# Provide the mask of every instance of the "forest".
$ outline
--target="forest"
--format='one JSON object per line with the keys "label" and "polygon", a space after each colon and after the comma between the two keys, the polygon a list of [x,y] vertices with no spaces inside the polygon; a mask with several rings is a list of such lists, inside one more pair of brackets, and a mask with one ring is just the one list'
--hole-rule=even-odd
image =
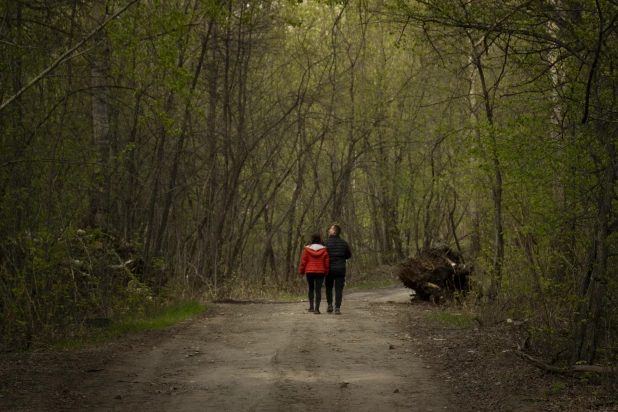
{"label": "forest", "polygon": [[353,279],[371,279],[372,274],[430,248],[445,245],[458,252],[474,270],[473,304],[501,312],[526,324],[526,348],[559,365],[614,367],[618,360],[618,194],[618,1],[614,0],[102,0],[6,0],[0,6],[0,332],[3,349],[26,347],[30,341],[44,340],[90,317],[121,318],[147,312],[153,306],[197,296],[224,297],[276,296],[298,289],[298,262],[309,235],[339,223],[354,253],[349,270]]}

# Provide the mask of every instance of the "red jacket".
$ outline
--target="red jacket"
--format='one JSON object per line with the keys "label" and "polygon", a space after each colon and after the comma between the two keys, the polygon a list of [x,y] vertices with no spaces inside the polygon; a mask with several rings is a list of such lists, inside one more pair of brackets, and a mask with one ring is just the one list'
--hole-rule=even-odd
{"label": "red jacket", "polygon": [[303,253],[299,270],[300,275],[303,275],[307,273],[319,273],[328,274],[329,268],[329,256],[326,247],[322,245],[314,244],[305,247]]}

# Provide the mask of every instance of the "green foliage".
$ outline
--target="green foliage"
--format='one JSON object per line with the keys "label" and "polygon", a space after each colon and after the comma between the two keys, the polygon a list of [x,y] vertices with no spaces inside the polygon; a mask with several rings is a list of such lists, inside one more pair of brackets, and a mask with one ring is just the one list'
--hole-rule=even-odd
{"label": "green foliage", "polygon": [[[121,319],[130,314],[144,316],[167,299],[200,296],[274,297],[301,293],[296,271],[306,234],[339,221],[355,253],[349,268],[352,278],[439,244],[461,249],[480,286],[499,285],[495,303],[503,311],[525,317],[536,348],[550,354],[568,352],[572,342],[616,342],[614,296],[618,288],[612,270],[617,262],[616,231],[608,230],[616,220],[615,141],[617,31],[613,2],[572,1],[567,12],[557,4],[478,1],[458,3],[446,0],[377,2],[353,1],[218,2],[210,0],[179,5],[160,1],[138,2],[0,114],[0,326],[5,346],[25,346],[66,332],[90,315]],[[78,3],[30,8],[19,2],[7,5],[0,51],[0,101],[5,101],[97,25],[90,3]],[[93,98],[105,98],[109,136],[94,144]],[[105,224],[93,223],[93,207],[105,196]],[[612,356],[586,348],[587,358]],[[105,73],[93,79],[94,67]]]}

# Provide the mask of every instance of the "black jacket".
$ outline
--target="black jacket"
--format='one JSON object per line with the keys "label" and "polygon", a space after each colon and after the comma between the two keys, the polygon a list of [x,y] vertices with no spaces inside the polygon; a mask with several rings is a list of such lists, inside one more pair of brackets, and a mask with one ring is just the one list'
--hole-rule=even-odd
{"label": "black jacket", "polygon": [[326,241],[326,245],[330,261],[329,273],[339,273],[345,275],[346,265],[346,260],[352,257],[350,248],[347,242],[339,237],[331,236]]}

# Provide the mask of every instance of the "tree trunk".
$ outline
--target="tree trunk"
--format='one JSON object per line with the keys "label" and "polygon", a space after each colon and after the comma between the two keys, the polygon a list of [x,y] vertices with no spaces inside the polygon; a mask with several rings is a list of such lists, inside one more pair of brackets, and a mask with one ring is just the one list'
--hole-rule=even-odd
{"label": "tree trunk", "polygon": [[[469,251],[472,261],[479,257],[481,250],[480,215],[478,201],[478,192],[474,190],[471,194],[470,202],[471,230],[470,251]],[[476,69],[474,69],[474,56],[470,56],[469,59],[472,68],[470,82],[470,88],[468,94],[468,99],[470,111],[470,119],[473,124],[478,123],[478,116],[476,112],[476,99],[477,95],[476,84]],[[478,170],[478,160],[475,154],[472,154],[470,158],[470,162],[472,170]],[[477,128],[475,135],[477,142],[472,146],[481,146],[480,133]]]}
{"label": "tree trunk", "polygon": [[597,200],[598,208],[592,260],[593,264],[591,270],[584,274],[581,280],[579,295],[580,302],[576,312],[573,337],[575,348],[572,354],[571,363],[574,364],[579,361],[586,361],[589,365],[595,362],[599,342],[603,336],[607,311],[607,294],[609,277],[608,272],[609,246],[610,226],[617,169],[616,163],[618,159],[616,154],[615,131],[605,121],[598,120],[596,126],[596,133],[605,150],[607,158],[603,174],[601,178],[601,191]]}
{"label": "tree trunk", "polygon": [[136,153],[135,146],[137,142],[138,126],[141,98],[142,94],[138,93],[136,96],[135,106],[133,116],[133,121],[129,137],[130,151],[126,161],[126,167],[128,175],[127,190],[125,196],[125,212],[124,239],[129,242],[132,240],[133,233],[134,209],[133,199],[135,188],[135,184],[137,180],[138,170],[136,164]]}
{"label": "tree trunk", "polygon": [[503,189],[501,165],[499,161],[497,140],[495,132],[493,110],[491,100],[482,62],[482,55],[487,51],[479,46],[476,46],[474,63],[478,71],[484,103],[486,117],[489,127],[489,134],[491,150],[491,159],[493,166],[493,173],[492,196],[494,207],[494,255],[493,270],[490,288],[488,295],[490,299],[495,299],[501,291],[502,271],[502,267],[504,259],[504,242],[502,208],[502,193]]}
{"label": "tree trunk", "polygon": [[206,49],[211,31],[212,23],[206,36],[202,41],[202,46],[200,54],[194,74],[192,85],[186,102],[181,130],[177,143],[172,165],[163,211],[163,215],[161,221],[154,250],[154,256],[158,255],[162,249],[164,237],[166,231],[173,199],[175,195],[175,186],[180,162],[189,123],[191,100],[201,72],[206,53]]}
{"label": "tree trunk", "polygon": [[[90,224],[95,227],[107,227],[106,218],[109,213],[110,180],[109,163],[111,139],[110,131],[108,93],[106,86],[109,73],[110,44],[103,29],[96,36],[98,48],[92,60],[90,72],[92,92],[93,142],[97,150],[97,159],[94,179],[95,185],[91,198],[91,215]],[[106,6],[104,1],[99,0],[94,3],[91,14],[95,27],[102,24],[106,16]]]}

